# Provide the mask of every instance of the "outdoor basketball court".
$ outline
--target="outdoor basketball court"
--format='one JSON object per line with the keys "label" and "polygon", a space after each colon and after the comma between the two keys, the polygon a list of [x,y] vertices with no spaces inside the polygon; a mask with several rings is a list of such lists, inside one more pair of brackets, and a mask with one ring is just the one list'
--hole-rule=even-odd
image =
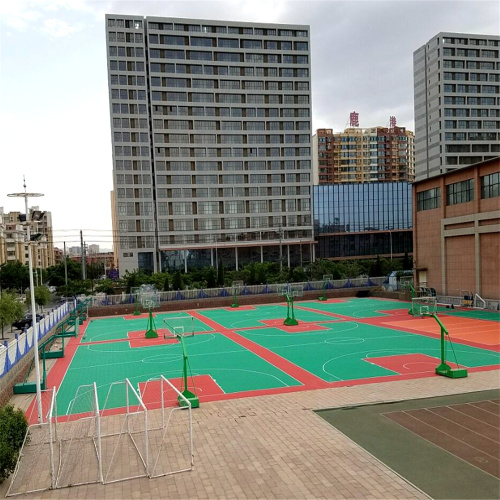
{"label": "outdoor basketball court", "polygon": [[[183,370],[183,353],[181,344],[170,337],[164,338],[170,324],[186,334],[184,341],[188,356],[188,387],[197,394],[201,403],[225,399],[412,378],[433,377],[440,360],[440,330],[433,318],[417,318],[408,314],[410,303],[372,298],[347,298],[322,301],[314,300],[295,302],[294,310],[298,325],[286,326],[282,324],[288,313],[286,304],[245,306],[152,314],[159,338],[144,338],[150,319],[148,314],[89,319],[83,324],[79,336],[68,341],[64,358],[58,359],[48,376],[47,387],[58,387],[57,404],[60,416],[70,411],[71,403],[79,386],[96,383],[99,399],[104,400],[112,383],[128,379],[139,391],[148,407],[155,408],[160,404],[154,382],[148,382],[163,375],[181,389]],[[470,372],[497,369],[500,358],[499,347],[500,317],[498,313],[440,308],[438,317],[448,330],[453,343],[446,342],[446,359],[453,368],[456,361]],[[117,411],[126,404],[116,397],[113,404]],[[170,404],[175,405],[178,401],[172,391]]]}

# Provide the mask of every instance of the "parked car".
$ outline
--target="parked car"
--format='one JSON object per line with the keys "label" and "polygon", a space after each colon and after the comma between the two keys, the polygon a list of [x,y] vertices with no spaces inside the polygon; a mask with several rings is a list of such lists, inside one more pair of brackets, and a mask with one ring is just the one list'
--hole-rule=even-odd
{"label": "parked car", "polygon": [[[28,328],[32,326],[32,315],[30,314],[25,314],[27,315],[23,318],[18,320],[12,323],[12,326],[17,329],[24,330],[26,326]],[[45,317],[44,316],[44,315],[36,313],[36,321],[38,322]]]}

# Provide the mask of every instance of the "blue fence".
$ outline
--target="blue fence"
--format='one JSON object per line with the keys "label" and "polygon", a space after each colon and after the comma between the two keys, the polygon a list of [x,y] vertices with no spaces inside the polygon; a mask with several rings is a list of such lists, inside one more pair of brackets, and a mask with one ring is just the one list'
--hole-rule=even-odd
{"label": "blue fence", "polygon": [[[6,339],[0,346],[0,378],[10,371],[18,362],[32,350],[34,342],[34,336],[33,327],[31,327],[21,334],[16,334],[14,339],[9,342]],[[38,340],[40,341],[61,321],[68,315],[70,308],[67,302],[54,310],[38,322]]]}

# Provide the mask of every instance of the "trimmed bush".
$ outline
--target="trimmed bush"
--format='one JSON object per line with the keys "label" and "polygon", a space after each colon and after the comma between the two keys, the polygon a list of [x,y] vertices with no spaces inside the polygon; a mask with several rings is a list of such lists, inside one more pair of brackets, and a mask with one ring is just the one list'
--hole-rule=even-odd
{"label": "trimmed bush", "polygon": [[8,404],[0,409],[0,483],[4,481],[14,470],[17,462],[19,452],[24,440],[28,427],[28,423],[25,415],[23,411],[19,409],[16,410],[12,405]]}

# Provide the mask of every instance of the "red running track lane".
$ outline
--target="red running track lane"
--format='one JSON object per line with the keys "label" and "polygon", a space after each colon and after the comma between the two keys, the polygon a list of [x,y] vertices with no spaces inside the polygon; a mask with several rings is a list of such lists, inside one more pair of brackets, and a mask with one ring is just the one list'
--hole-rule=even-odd
{"label": "red running track lane", "polygon": [[312,374],[278,355],[259,345],[237,334],[233,331],[223,327],[215,321],[208,318],[191,309],[188,313],[206,324],[212,327],[215,331],[220,333],[271,364],[294,378],[309,389],[317,389],[330,387],[330,384]]}

